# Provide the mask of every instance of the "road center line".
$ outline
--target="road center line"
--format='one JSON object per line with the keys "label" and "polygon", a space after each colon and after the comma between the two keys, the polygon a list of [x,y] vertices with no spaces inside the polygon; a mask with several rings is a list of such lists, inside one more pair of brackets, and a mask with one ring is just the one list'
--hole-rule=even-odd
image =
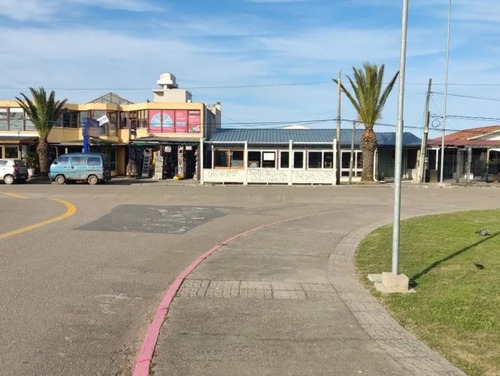
{"label": "road center line", "polygon": [[[67,209],[65,213],[57,217],[51,218],[28,226],[18,229],[1,234],[0,235],[0,240],[2,240],[12,236],[18,235],[22,233],[36,229],[67,218],[75,214],[77,210],[75,206],[70,202],[65,200],[54,198],[49,199],[55,201],[62,204],[66,206]],[[22,196],[18,198],[28,198]],[[8,194],[13,196],[15,194]]]}
{"label": "road center line", "polygon": [[28,197],[21,195],[13,193],[4,192],[0,192],[1,194],[17,198],[23,199],[27,199]]}

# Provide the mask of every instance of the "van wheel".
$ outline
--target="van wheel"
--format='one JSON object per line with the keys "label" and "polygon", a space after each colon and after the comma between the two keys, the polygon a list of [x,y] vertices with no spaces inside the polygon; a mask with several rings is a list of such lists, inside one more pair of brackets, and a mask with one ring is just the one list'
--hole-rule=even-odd
{"label": "van wheel", "polygon": [[11,175],[5,175],[4,178],[4,182],[9,185],[14,183],[14,177]]}
{"label": "van wheel", "polygon": [[91,185],[96,185],[99,181],[97,177],[98,176],[92,175],[88,177],[88,183]]}
{"label": "van wheel", "polygon": [[65,184],[66,180],[64,176],[65,175],[58,175],[55,179],[56,183],[60,185],[61,185]]}

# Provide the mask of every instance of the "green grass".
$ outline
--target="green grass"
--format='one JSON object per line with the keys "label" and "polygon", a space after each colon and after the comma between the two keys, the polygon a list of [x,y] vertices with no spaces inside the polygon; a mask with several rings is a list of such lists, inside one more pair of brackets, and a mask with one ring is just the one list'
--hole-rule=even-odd
{"label": "green grass", "polygon": [[[399,294],[385,295],[374,292],[391,313],[402,325],[469,375],[500,375],[500,210],[473,211],[409,219],[400,224],[400,272],[406,274],[416,289],[416,294]],[[356,265],[359,275],[367,286],[372,286],[365,276],[370,273],[380,273],[391,269],[392,226],[385,226],[374,231],[361,243],[356,256]],[[487,229],[490,235],[484,236],[474,233],[481,228]],[[475,264],[483,265],[484,269],[479,269]]]}

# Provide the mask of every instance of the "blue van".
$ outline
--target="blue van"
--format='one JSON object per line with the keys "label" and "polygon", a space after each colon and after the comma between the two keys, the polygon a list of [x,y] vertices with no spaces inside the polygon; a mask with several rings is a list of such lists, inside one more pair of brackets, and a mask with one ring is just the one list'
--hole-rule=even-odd
{"label": "blue van", "polygon": [[111,179],[111,173],[107,156],[99,153],[70,153],[59,156],[56,160],[54,160],[50,166],[49,179],[59,184],[64,184],[68,181],[85,181],[92,185],[99,183],[104,183]]}

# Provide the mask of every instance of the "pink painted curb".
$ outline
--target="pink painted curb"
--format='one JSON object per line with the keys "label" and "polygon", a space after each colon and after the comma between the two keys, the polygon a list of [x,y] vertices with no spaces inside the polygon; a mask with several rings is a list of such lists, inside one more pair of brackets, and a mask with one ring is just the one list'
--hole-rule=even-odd
{"label": "pink painted curb", "polygon": [[149,376],[149,372],[154,353],[161,329],[167,315],[170,305],[178,290],[187,276],[202,262],[208,257],[222,247],[228,245],[237,239],[265,228],[279,224],[316,215],[325,214],[328,212],[321,212],[323,213],[310,214],[259,226],[236,235],[214,246],[201,256],[197,258],[184,270],[183,270],[170,286],[156,311],[152,321],[149,326],[134,368],[133,376]]}

